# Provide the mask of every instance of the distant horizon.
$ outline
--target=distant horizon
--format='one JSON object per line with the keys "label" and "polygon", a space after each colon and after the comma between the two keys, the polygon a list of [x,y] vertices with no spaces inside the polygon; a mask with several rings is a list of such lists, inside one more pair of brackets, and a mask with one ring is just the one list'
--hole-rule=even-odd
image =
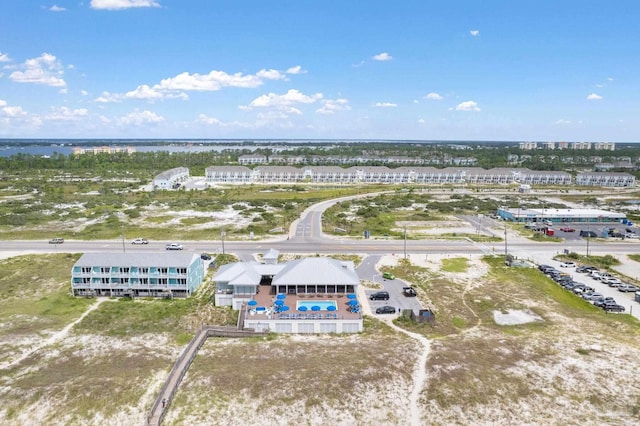
{"label": "distant horizon", "polygon": [[490,143],[550,143],[612,143],[625,145],[630,144],[638,144],[640,141],[631,141],[627,142],[615,141],[590,141],[584,140],[578,141],[556,140],[463,140],[423,139],[361,139],[357,138],[353,139],[339,138],[332,139],[320,138],[67,138],[62,137],[58,138],[0,138],[0,143],[15,142],[33,142],[64,141],[75,142],[86,141],[90,142],[111,141],[148,142],[229,142],[233,143],[272,142],[321,142],[334,143],[338,142],[355,143],[383,143],[387,142],[392,143],[449,143],[453,144]]}

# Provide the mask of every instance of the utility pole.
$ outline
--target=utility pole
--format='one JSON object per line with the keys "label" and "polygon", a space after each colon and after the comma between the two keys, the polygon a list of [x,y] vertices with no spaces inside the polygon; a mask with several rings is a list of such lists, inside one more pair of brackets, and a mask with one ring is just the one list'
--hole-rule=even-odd
{"label": "utility pole", "polygon": [[586,246],[586,256],[588,259],[589,255],[589,244],[591,236],[590,235],[590,220],[591,219],[587,218],[587,236],[586,241],[587,239]]}
{"label": "utility pole", "polygon": [[225,248],[224,243],[225,232],[224,228],[222,228],[221,233],[221,239],[222,253],[224,256],[225,252]]}
{"label": "utility pole", "polygon": [[403,229],[404,229],[404,259],[408,258],[407,257],[407,247],[406,224]]}
{"label": "utility pole", "polygon": [[123,253],[126,253],[125,239],[124,228],[124,224],[121,228],[122,232],[122,241]]}
{"label": "utility pole", "polygon": [[507,224],[505,220],[504,227],[504,232],[505,250],[505,263],[507,259],[508,250],[507,233]]}

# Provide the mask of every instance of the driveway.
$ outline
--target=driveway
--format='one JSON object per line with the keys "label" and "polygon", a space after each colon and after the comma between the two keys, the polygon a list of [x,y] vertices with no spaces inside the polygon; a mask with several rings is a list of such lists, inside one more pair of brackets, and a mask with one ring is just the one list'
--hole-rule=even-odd
{"label": "driveway", "polygon": [[[382,256],[380,255],[372,255],[366,257],[356,269],[359,277],[362,280],[372,281],[383,286],[381,289],[369,290],[365,290],[366,301],[361,299],[361,304],[368,303],[371,313],[375,313],[376,308],[386,305],[389,305],[402,310],[407,309],[411,309],[417,314],[419,310],[423,309],[417,297],[407,297],[403,295],[402,288],[411,285],[396,277],[394,280],[382,279],[382,273],[376,268]],[[390,298],[386,301],[377,301],[369,300],[369,295],[378,291],[388,291]]]}

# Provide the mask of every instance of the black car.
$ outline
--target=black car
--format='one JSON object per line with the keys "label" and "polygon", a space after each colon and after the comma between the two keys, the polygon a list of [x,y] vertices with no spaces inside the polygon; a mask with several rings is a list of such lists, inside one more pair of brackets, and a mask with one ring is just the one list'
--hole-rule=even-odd
{"label": "black car", "polygon": [[581,266],[577,268],[576,267],[576,272],[583,273],[589,273],[594,270],[596,270],[598,269],[592,266]]}
{"label": "black car", "polygon": [[205,253],[202,253],[200,256],[202,260],[208,261],[212,259],[212,258],[209,254]]}
{"label": "black car", "polygon": [[410,287],[403,287],[403,294],[407,297],[416,297],[417,295],[417,294],[416,290],[412,287],[408,286]]}
{"label": "black car", "polygon": [[60,244],[64,243],[64,239],[62,238],[54,238],[50,240],[49,239],[49,244]]}
{"label": "black car", "polygon": [[386,305],[387,306],[378,307],[376,310],[376,314],[394,314],[396,313],[396,309],[395,307]]}
{"label": "black car", "polygon": [[589,237],[594,238],[592,237],[597,237],[597,233],[593,231],[587,231],[584,230],[580,231],[580,237]]}
{"label": "black car", "polygon": [[381,292],[376,292],[371,294],[369,298],[371,299],[369,300],[389,300],[390,297],[388,292],[384,291],[379,291]]}
{"label": "black car", "polygon": [[624,312],[625,310],[624,306],[614,303],[607,303],[602,306],[602,307],[605,311],[610,312]]}

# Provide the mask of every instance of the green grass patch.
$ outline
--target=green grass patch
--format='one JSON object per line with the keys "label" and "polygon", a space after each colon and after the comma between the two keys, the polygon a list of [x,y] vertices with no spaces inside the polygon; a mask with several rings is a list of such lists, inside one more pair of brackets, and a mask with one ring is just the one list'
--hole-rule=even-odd
{"label": "green grass patch", "polygon": [[461,273],[466,272],[469,266],[468,259],[459,257],[460,258],[448,258],[442,260],[442,269],[444,272]]}
{"label": "green grass patch", "polygon": [[94,301],[89,299],[70,297],[70,269],[80,256],[76,254],[49,254],[47,255],[32,255],[18,256],[0,261],[0,322],[5,323],[0,331],[0,335],[23,334],[38,333],[42,331],[59,329],[80,316]]}

